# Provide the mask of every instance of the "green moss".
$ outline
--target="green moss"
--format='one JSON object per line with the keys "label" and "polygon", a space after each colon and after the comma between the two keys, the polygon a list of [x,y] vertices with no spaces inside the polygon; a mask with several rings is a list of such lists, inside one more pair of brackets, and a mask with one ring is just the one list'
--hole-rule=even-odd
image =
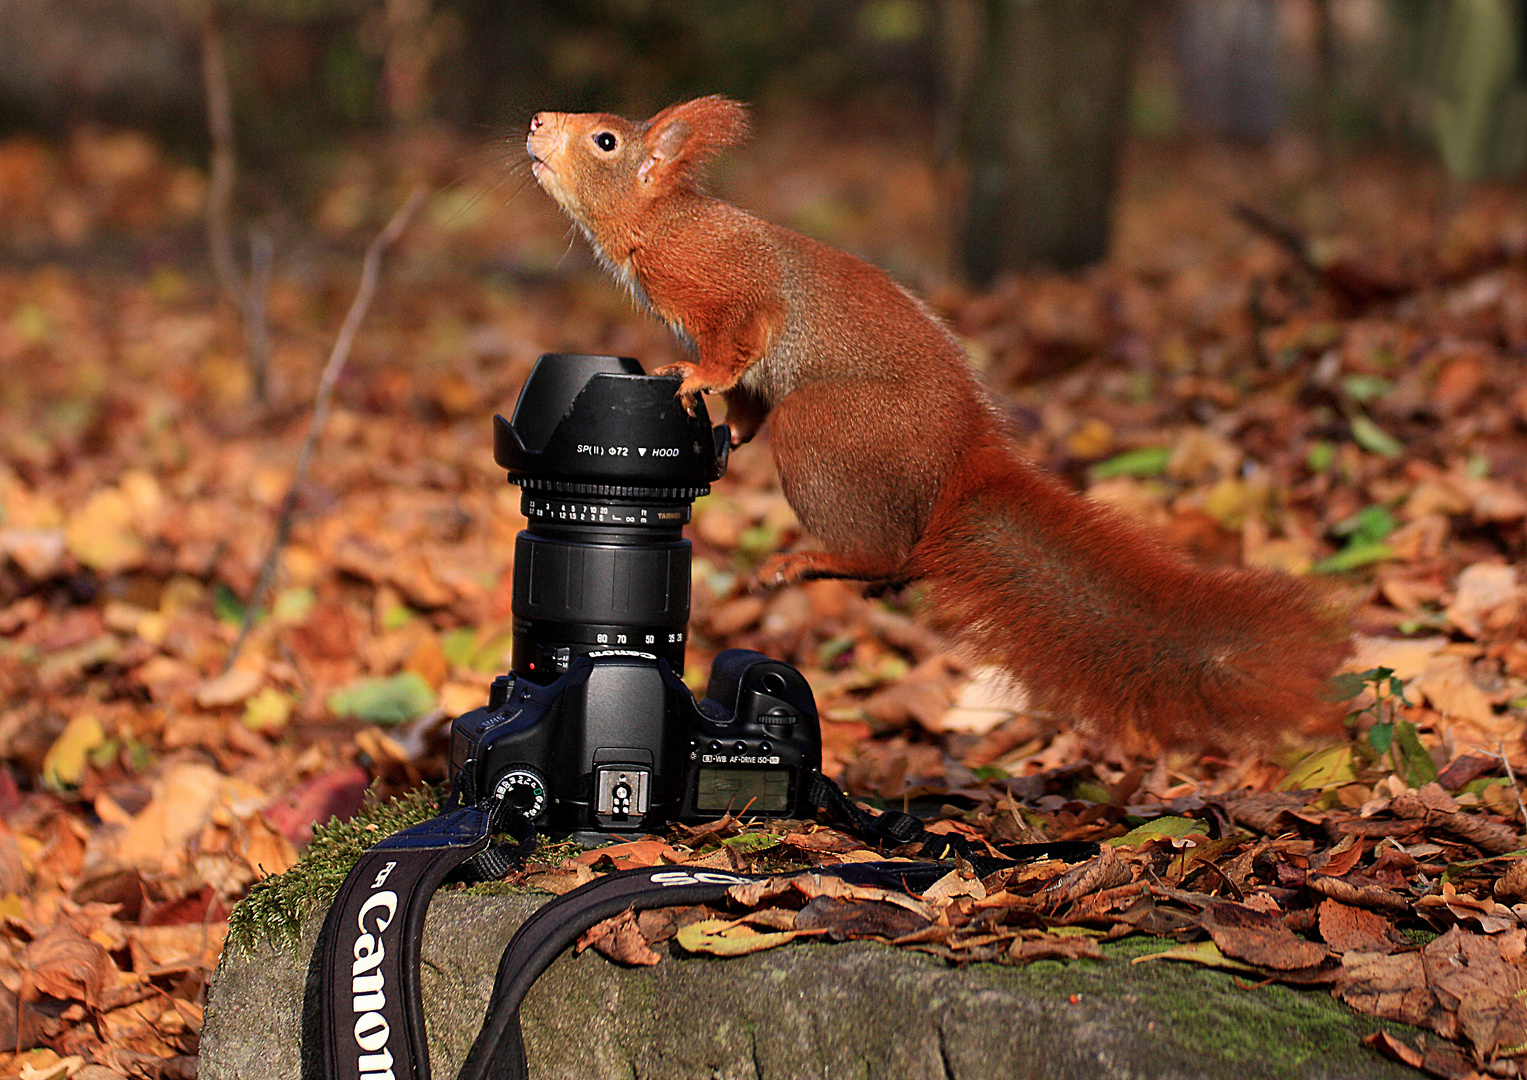
{"label": "green moss", "polygon": [[[332,902],[347,874],[366,850],[393,833],[439,814],[446,791],[426,788],[409,792],[397,799],[383,801],[368,792],[364,806],[352,817],[343,821],[332,817],[327,824],[314,826],[313,839],[297,864],[285,873],[258,881],[230,915],[228,946],[244,952],[263,942],[296,945],[307,913]],[[555,841],[541,835],[534,858],[549,866],[584,849],[573,841]],[[466,886],[461,890],[471,895],[491,896],[516,895],[541,891],[494,880]]]}
{"label": "green moss", "polygon": [[331,819],[327,824],[314,826],[312,841],[297,864],[285,873],[268,877],[256,883],[229,916],[228,948],[245,952],[263,941],[296,945],[304,918],[314,907],[330,903],[353,865],[368,848],[396,831],[435,816],[439,809],[439,793],[427,788],[411,792],[398,799],[383,801],[368,792],[364,806],[348,820]]}
{"label": "green moss", "polygon": [[1169,942],[1151,936],[1135,935],[1103,946],[1104,963],[1040,961],[1021,968],[987,967],[992,977],[1061,998],[1078,997],[1121,1002],[1156,1020],[1170,1043],[1190,1046],[1207,1059],[1255,1065],[1258,1076],[1299,1078],[1305,1062],[1347,1059],[1356,1064],[1373,1060],[1359,1044],[1362,1038],[1378,1029],[1414,1036],[1412,1029],[1358,1014],[1334,999],[1326,988],[1297,989],[1281,985],[1255,985],[1230,973],[1172,961],[1131,964],[1137,957],[1161,951]]}

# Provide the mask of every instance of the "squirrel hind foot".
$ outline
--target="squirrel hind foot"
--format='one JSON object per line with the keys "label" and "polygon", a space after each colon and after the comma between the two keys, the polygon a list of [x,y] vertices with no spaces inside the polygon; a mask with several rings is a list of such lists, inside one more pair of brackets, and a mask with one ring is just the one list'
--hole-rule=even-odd
{"label": "squirrel hind foot", "polygon": [[821,550],[774,555],[764,560],[749,582],[750,592],[769,591],[806,580],[829,579],[860,580],[870,582],[872,587],[895,588],[908,582],[912,577],[902,563],[889,564],[884,559],[840,557]]}

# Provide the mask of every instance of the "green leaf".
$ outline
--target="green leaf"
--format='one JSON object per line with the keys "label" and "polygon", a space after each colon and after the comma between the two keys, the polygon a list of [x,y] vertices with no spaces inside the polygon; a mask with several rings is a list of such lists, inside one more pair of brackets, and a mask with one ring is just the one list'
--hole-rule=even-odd
{"label": "green leaf", "polygon": [[1364,374],[1352,374],[1342,379],[1342,387],[1348,395],[1356,401],[1364,403],[1380,398],[1392,389],[1392,382],[1382,377]]}
{"label": "green leaf", "polygon": [[1142,448],[1126,452],[1097,464],[1090,470],[1095,479],[1103,479],[1121,476],[1155,476],[1164,473],[1173,451],[1170,445]]}
{"label": "green leaf", "polygon": [[1362,413],[1355,413],[1349,421],[1353,438],[1359,446],[1368,451],[1387,458],[1399,457],[1403,452],[1405,446],[1397,439],[1387,433]]}
{"label": "green leaf", "polygon": [[781,839],[773,834],[752,832],[724,838],[720,841],[722,845],[735,850],[749,853],[757,851],[770,849],[779,845]]}
{"label": "green leaf", "polygon": [[1336,445],[1328,440],[1320,440],[1311,444],[1306,457],[1306,464],[1312,473],[1321,473],[1330,467],[1336,456]]}
{"label": "green leaf", "polygon": [[241,624],[245,616],[245,603],[225,584],[219,583],[214,591],[213,604],[214,614],[219,621],[236,626]]}
{"label": "green leaf", "polygon": [[743,531],[738,538],[736,550],[738,554],[750,560],[756,561],[779,549],[781,538],[780,530],[775,526],[765,523],[760,523]]}
{"label": "green leaf", "polygon": [[1315,573],[1338,573],[1358,568],[1393,557],[1393,550],[1386,542],[1372,542],[1370,543],[1352,543],[1339,552],[1315,563],[1310,570]]}
{"label": "green leaf", "polygon": [[1381,755],[1387,751],[1392,743],[1394,724],[1390,722],[1377,724],[1370,730],[1367,737],[1370,744],[1377,754]]}
{"label": "green leaf", "polygon": [[1351,542],[1364,543],[1384,540],[1399,527],[1399,521],[1390,510],[1382,505],[1374,504],[1367,507],[1332,526],[1332,531],[1338,535],[1348,537]]}
{"label": "green leaf", "polygon": [[1135,957],[1131,962],[1136,964],[1154,960],[1179,960],[1227,970],[1256,973],[1259,969],[1241,961],[1226,957],[1211,939],[1186,945],[1181,945],[1158,952]]}
{"label": "green leaf", "polygon": [[1407,721],[1398,721],[1393,725],[1395,730],[1395,744],[1398,751],[1402,768],[1402,777],[1411,788],[1418,788],[1438,779],[1438,770],[1430,754],[1420,741],[1414,725]]}
{"label": "green leaf", "polygon": [[1082,801],[1106,805],[1114,802],[1112,790],[1093,780],[1084,780],[1077,783],[1073,791],[1074,798]]}
{"label": "green leaf", "polygon": [[332,692],[326,701],[330,711],[338,718],[352,718],[380,725],[393,725],[414,719],[435,706],[436,700],[434,691],[421,675],[411,671],[405,671],[391,677],[358,679]]}
{"label": "green leaf", "polygon": [[1348,701],[1361,694],[1368,684],[1371,673],[1344,672],[1332,677],[1328,680],[1321,696],[1323,700],[1334,702]]}
{"label": "green leaf", "polygon": [[1473,794],[1482,796],[1488,788],[1499,786],[1510,787],[1511,781],[1505,777],[1482,777],[1471,781],[1462,788],[1461,793]]}
{"label": "green leaf", "polygon": [[819,664],[824,667],[830,666],[834,661],[854,647],[857,639],[850,635],[840,635],[829,639],[820,644],[816,651],[816,657]]}
{"label": "green leaf", "polygon": [[1288,776],[1279,786],[1280,790],[1303,790],[1308,789],[1325,790],[1346,785],[1356,780],[1356,770],[1350,746],[1338,745],[1319,750],[1304,758],[1292,768]]}
{"label": "green leaf", "polygon": [[1176,816],[1166,816],[1152,820],[1139,826],[1123,836],[1107,841],[1112,846],[1127,848],[1138,847],[1151,840],[1174,840],[1196,835],[1207,837],[1207,826],[1200,820]]}

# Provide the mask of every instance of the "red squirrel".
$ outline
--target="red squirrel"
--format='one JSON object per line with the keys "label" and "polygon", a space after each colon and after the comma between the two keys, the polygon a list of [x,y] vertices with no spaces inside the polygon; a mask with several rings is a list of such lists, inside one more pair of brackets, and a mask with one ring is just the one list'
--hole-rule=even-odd
{"label": "red squirrel", "polygon": [[810,578],[848,578],[884,584],[926,579],[937,618],[1023,683],[1032,703],[1132,749],[1268,747],[1282,733],[1334,731],[1340,708],[1321,700],[1322,686],[1350,649],[1344,617],[1306,583],[1268,570],[1201,569],[1142,526],[1074,492],[1021,456],[953,334],[913,295],[868,263],[738,209],[702,191],[698,174],[708,159],[749,136],[749,115],[740,103],[713,95],[671,106],[644,123],[605,114],[537,113],[525,142],[535,178],[584,232],[605,268],[677,334],[690,357],[658,371],[683,376],[678,393],[689,405],[699,393],[722,393],[735,444],[747,442],[769,418],[772,450],[784,496],[823,550],[774,555],[762,563],[754,582],[771,588]]}

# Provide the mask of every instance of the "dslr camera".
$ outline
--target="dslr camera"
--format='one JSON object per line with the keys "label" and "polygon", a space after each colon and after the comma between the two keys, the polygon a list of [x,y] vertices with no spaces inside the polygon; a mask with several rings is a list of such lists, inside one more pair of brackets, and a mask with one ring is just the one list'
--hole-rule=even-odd
{"label": "dslr camera", "polygon": [[701,400],[691,416],[676,397],[679,377],[646,376],[633,358],[549,353],[538,360],[521,393],[511,421],[494,417],[494,459],[520,488],[527,526],[516,538],[512,588],[513,640],[510,671],[494,680],[487,705],[456,718],[451,729],[450,765],[457,805],[497,796],[511,809],[555,834],[649,832],[675,820],[704,821],[730,813],[769,817],[809,817],[805,777],[820,768],[820,725],[810,686],[793,666],[757,652],[731,649],[715,657],[704,698],[698,701],[682,681],[690,604],[691,545],[680,533],[694,503],[725,470],[730,436],[725,424],[712,428]]}

